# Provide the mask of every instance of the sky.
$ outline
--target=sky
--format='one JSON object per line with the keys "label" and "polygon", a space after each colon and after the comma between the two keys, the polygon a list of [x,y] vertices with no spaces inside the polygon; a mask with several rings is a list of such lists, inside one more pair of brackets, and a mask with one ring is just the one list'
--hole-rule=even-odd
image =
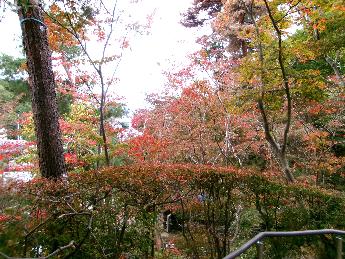
{"label": "sky", "polygon": [[[131,11],[133,16],[142,15],[154,14],[151,27],[148,35],[137,35],[130,43],[130,48],[125,54],[118,69],[117,76],[120,80],[112,90],[116,94],[124,97],[129,109],[133,111],[146,105],[145,100],[146,94],[159,91],[164,85],[165,79],[162,72],[172,70],[174,66],[188,62],[187,56],[196,50],[198,46],[195,42],[196,38],[202,34],[194,29],[185,28],[179,23],[181,19],[181,13],[191,6],[192,0],[142,0],[136,9]],[[20,44],[20,28],[17,15],[14,13],[6,13],[0,23],[0,28],[2,39],[0,42],[0,53],[4,53],[15,56],[22,56]]]}

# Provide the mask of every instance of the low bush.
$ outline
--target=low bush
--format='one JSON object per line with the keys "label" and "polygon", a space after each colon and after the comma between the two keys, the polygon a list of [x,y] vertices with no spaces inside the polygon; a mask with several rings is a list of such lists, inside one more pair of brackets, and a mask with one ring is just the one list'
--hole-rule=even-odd
{"label": "low bush", "polygon": [[[172,258],[221,258],[261,231],[272,230],[295,230],[329,228],[344,229],[344,195],[340,192],[332,191],[297,183],[288,185],[271,177],[259,175],[251,171],[232,168],[218,168],[207,166],[165,165],[135,165],[131,166],[106,168],[100,171],[69,174],[68,178],[57,181],[42,179],[36,179],[28,183],[2,183],[0,195],[0,252],[8,256],[17,257],[94,258],[147,258],[166,255]],[[321,257],[326,254],[331,254],[334,249],[333,237],[323,236],[318,238],[266,239],[266,253],[272,258],[281,258],[286,255],[301,254],[311,250]],[[174,245],[162,252],[161,248],[163,227],[158,216],[165,211],[175,214],[176,226],[168,236]],[[253,251],[249,251],[246,258],[253,256]]]}

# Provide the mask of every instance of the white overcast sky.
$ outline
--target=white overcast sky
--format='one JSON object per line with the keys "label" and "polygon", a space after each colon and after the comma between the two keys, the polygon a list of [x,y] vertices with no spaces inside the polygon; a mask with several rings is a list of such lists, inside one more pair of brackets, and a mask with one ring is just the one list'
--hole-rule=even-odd
{"label": "white overcast sky", "polygon": [[[117,75],[121,80],[114,90],[118,95],[123,96],[131,111],[145,106],[145,94],[158,91],[163,87],[165,78],[162,74],[163,71],[168,71],[173,68],[173,64],[187,63],[187,55],[198,49],[198,47],[195,41],[200,32],[192,29],[184,28],[179,22],[181,19],[181,13],[191,6],[192,0],[143,0],[137,4],[141,6],[134,11],[148,14],[155,13],[149,35],[138,36],[130,42],[131,51],[125,55],[119,67]],[[20,28],[17,15],[14,13],[6,13],[0,23],[0,29],[2,38],[0,42],[0,53],[4,53],[15,56],[21,56],[20,37]],[[137,13],[132,13],[133,16],[142,14]],[[132,12],[135,10],[128,10]]]}

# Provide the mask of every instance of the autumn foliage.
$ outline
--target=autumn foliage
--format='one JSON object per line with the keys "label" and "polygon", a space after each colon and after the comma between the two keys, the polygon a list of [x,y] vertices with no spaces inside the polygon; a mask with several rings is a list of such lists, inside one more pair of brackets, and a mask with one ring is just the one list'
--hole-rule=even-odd
{"label": "autumn foliage", "polygon": [[[118,82],[114,74],[106,74],[106,66],[114,65],[121,60],[123,50],[129,46],[128,38],[117,39],[118,49],[110,55],[106,50],[113,39],[114,14],[108,19],[97,20],[95,9],[69,1],[51,6],[45,17],[49,32],[49,42],[54,53],[53,60],[61,114],[60,121],[68,174],[55,181],[43,179],[37,174],[27,183],[2,181],[0,196],[0,251],[10,256],[33,257],[48,256],[58,251],[60,258],[222,258],[261,231],[333,228],[344,229],[345,144],[344,125],[345,10],[342,1],[276,0],[245,1],[239,0],[195,0],[183,18],[182,24],[187,27],[209,26],[213,32],[197,39],[200,49],[189,56],[189,62],[182,67],[165,73],[166,81],[162,93],[147,95],[149,106],[134,112],[129,130],[117,120],[127,114],[119,99],[107,92]],[[312,238],[280,239],[265,239],[266,255],[273,258],[332,258],[335,241],[330,235]],[[36,152],[32,147],[35,139],[31,115],[23,113],[20,118],[21,134],[27,141],[20,145],[2,144],[0,152],[0,175],[3,171],[28,170],[34,173],[38,172]],[[90,36],[105,48],[99,59],[91,57],[85,48]],[[171,232],[167,231],[167,214],[174,218]],[[254,250],[249,250],[247,256],[254,257]],[[31,168],[8,166],[13,165],[27,165]]]}
{"label": "autumn foliage", "polygon": [[[50,254],[58,248],[67,245],[73,240],[74,245],[60,252],[60,256],[103,258],[106,253],[116,259],[127,254],[140,257],[155,254],[152,245],[159,237],[156,219],[160,212],[169,211],[177,215],[178,227],[182,234],[174,238],[175,250],[165,252],[195,257],[206,258],[223,256],[257,231],[279,229],[342,228],[344,222],[342,213],[345,205],[343,198],[336,191],[329,191],[303,184],[286,185],[277,180],[272,180],[272,176],[263,176],[248,170],[207,166],[173,165],[153,165],[144,164],[130,166],[108,168],[98,171],[71,174],[67,180],[51,181],[44,179],[37,179],[26,184],[3,184],[1,193],[0,238],[2,251],[12,256],[41,256]],[[287,249],[299,250],[300,245],[288,244]],[[318,252],[323,253],[328,251],[327,245]],[[275,240],[271,246],[280,246]],[[308,246],[308,241],[304,240],[304,246]],[[41,246],[39,251],[33,248]]]}
{"label": "autumn foliage", "polygon": [[[200,26],[208,20],[214,32],[197,40],[202,49],[190,56],[190,63],[180,70],[167,73],[168,82],[164,94],[148,96],[151,108],[144,110],[139,110],[133,119],[132,126],[138,130],[141,135],[129,142],[129,146],[142,151],[141,155],[158,162],[205,164],[225,166],[246,166],[263,171],[280,171],[289,182],[297,181],[312,180],[317,184],[326,185],[338,177],[342,178],[344,167],[344,90],[344,51],[343,46],[336,38],[343,34],[343,24],[341,20],[344,16],[339,0],[330,5],[319,1],[244,1],[234,0],[230,1],[195,1],[193,7],[186,12],[184,26]],[[155,156],[149,157],[149,143],[155,146]],[[162,144],[158,153],[158,143]]]}

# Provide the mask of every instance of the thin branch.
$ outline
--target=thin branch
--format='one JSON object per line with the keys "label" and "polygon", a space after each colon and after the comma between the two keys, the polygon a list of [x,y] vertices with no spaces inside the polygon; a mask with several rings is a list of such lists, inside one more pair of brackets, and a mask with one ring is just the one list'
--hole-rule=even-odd
{"label": "thin branch", "polygon": [[[75,29],[73,25],[72,21],[68,12],[66,11],[66,16],[68,20],[69,26],[70,24],[71,29],[66,26],[54,17],[52,16],[42,8],[42,11],[56,24],[60,26],[68,32],[77,40],[83,51],[83,52],[87,57],[89,61],[96,71],[98,71],[98,69],[95,64],[93,60],[89,54],[86,48],[86,42],[84,46],[84,44],[80,38],[78,33]],[[66,10],[66,6],[65,9]]]}
{"label": "thin branch", "polygon": [[68,245],[60,247],[50,254],[46,256],[42,257],[33,258],[11,257],[1,252],[0,253],[1,256],[6,259],[47,259],[52,257],[69,248],[74,248],[75,246],[75,241],[72,240]]}
{"label": "thin branch", "polygon": [[[125,40],[127,39],[128,31],[127,31],[125,36],[124,37],[123,43],[121,48],[122,50],[121,55],[120,53],[119,59],[113,71],[110,81],[111,83],[114,80],[115,74],[116,73],[121,62],[123,57],[123,48]],[[109,85],[108,85],[105,91],[106,96],[107,95],[109,87]]]}
{"label": "thin branch", "polygon": [[48,217],[46,220],[45,220],[32,229],[28,232],[26,234],[24,238],[24,250],[26,254],[27,246],[27,241],[30,236],[38,229],[47,223],[53,216]]}
{"label": "thin branch", "polygon": [[89,236],[92,230],[93,216],[93,215],[91,212],[89,215],[90,217],[87,228],[87,230],[84,236],[81,241],[77,244],[76,243],[75,247],[74,251],[73,251],[64,258],[69,258],[73,256],[81,247]]}
{"label": "thin branch", "polygon": [[[101,61],[99,65],[99,70],[101,67],[101,66],[103,63],[105,57],[105,53],[109,43],[111,36],[113,32],[114,18],[117,5],[117,0],[114,5],[111,17],[110,32],[109,32],[105,43],[103,47],[103,49]],[[117,24],[118,20],[118,18],[116,21]]]}
{"label": "thin branch", "polygon": [[279,23],[284,19],[290,14],[291,14],[290,11],[294,8],[299,4],[300,4],[301,0],[298,0],[297,3],[294,4],[290,6],[286,13],[285,12],[285,16],[284,14],[280,19],[276,20],[276,23]]}
{"label": "thin branch", "polygon": [[73,212],[75,213],[70,213],[62,214],[58,216],[58,219],[60,219],[64,217],[71,216],[86,215],[90,216],[91,214],[91,212],[81,212],[77,213],[79,212]]}
{"label": "thin branch", "polygon": [[[108,9],[104,3],[104,1],[100,0],[100,5],[102,5],[107,14],[111,15],[110,11]],[[117,2],[116,0],[116,2],[115,5]]]}

